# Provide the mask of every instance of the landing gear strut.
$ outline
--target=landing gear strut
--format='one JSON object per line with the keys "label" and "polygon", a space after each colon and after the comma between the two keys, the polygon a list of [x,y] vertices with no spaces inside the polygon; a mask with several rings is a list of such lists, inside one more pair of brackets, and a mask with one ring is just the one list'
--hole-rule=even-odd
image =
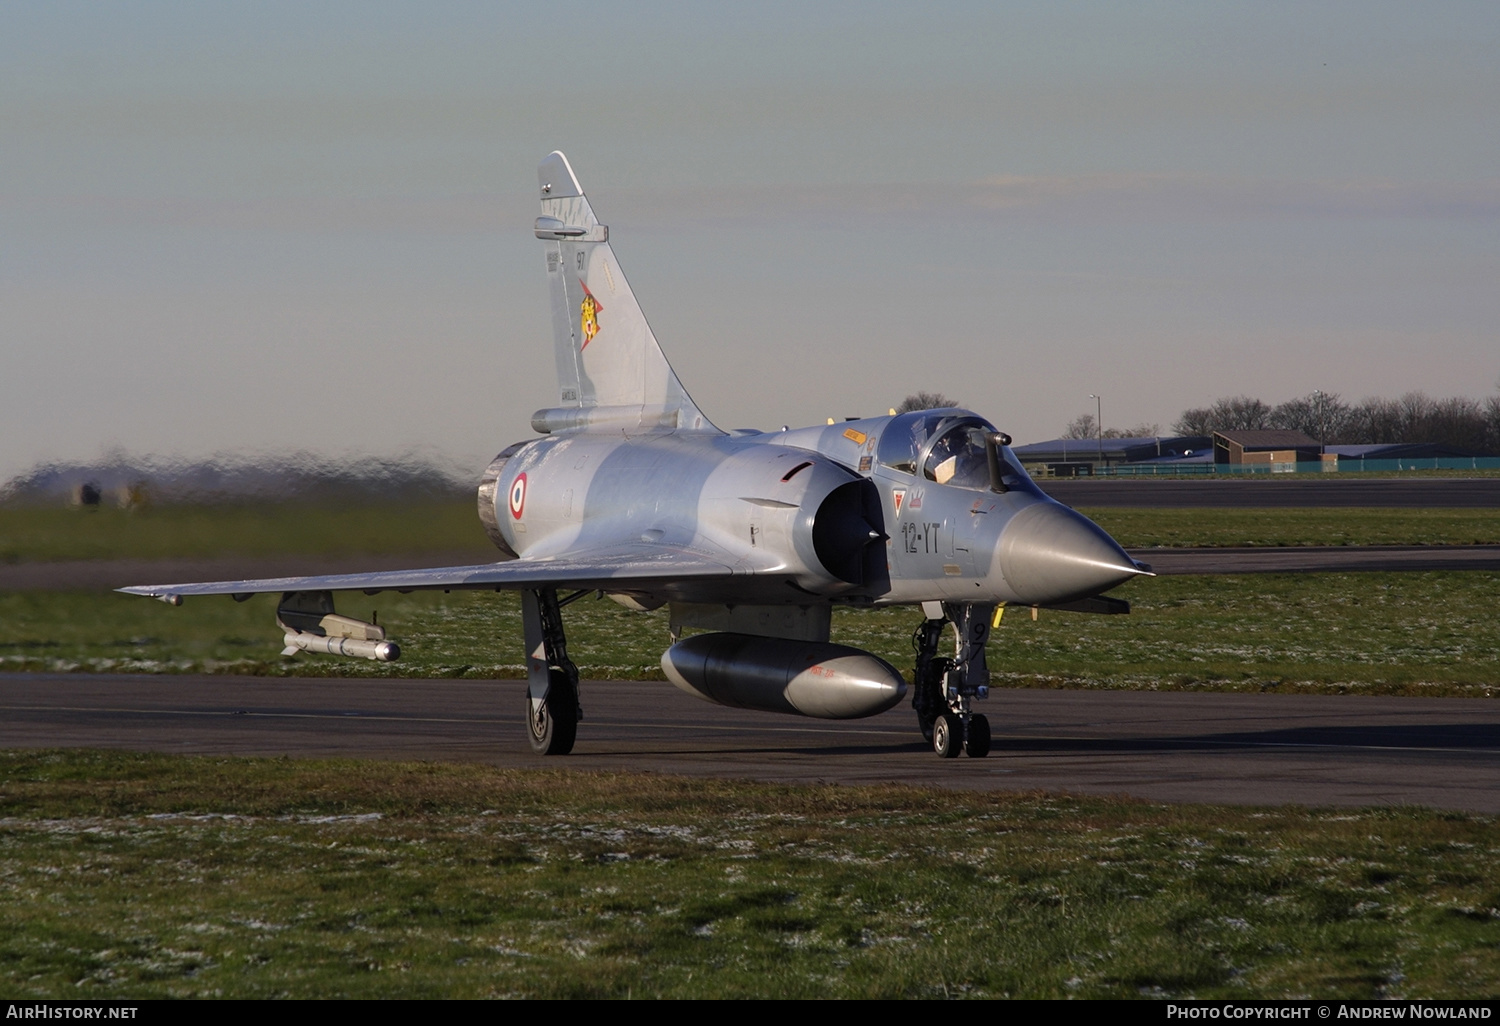
{"label": "landing gear strut", "polygon": [[[985,757],[991,748],[991,732],[986,716],[971,712],[972,700],[987,697],[989,675],[984,655],[993,607],[981,604],[923,603],[925,618],[912,635],[916,656],[912,703],[923,735],[941,758],[955,758],[961,750],[973,758]],[[956,641],[952,658],[938,656],[945,627],[952,624]]]}
{"label": "landing gear strut", "polygon": [[521,593],[524,636],[527,650],[528,686],[528,735],[533,750],[544,755],[566,755],[573,749],[581,711],[578,694],[578,670],[568,657],[560,608],[583,593],[572,596],[560,603],[555,589],[526,590]]}

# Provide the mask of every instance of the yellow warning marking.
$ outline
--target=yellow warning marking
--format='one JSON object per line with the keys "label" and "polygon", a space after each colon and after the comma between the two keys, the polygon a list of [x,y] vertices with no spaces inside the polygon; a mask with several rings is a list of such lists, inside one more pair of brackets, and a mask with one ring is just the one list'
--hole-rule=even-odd
{"label": "yellow warning marking", "polygon": [[866,434],[852,428],[848,428],[843,433],[844,437],[848,438],[856,444],[863,444],[867,438]]}
{"label": "yellow warning marking", "polygon": [[992,627],[999,627],[1001,624],[1006,605],[1002,602],[996,608],[992,622]]}

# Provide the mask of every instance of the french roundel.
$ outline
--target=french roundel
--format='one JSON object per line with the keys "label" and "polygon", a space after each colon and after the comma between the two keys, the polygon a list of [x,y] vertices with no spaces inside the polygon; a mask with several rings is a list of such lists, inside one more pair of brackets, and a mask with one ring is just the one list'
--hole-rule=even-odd
{"label": "french roundel", "polygon": [[527,482],[526,474],[522,472],[513,482],[509,495],[509,508],[513,518],[519,520],[523,514]]}

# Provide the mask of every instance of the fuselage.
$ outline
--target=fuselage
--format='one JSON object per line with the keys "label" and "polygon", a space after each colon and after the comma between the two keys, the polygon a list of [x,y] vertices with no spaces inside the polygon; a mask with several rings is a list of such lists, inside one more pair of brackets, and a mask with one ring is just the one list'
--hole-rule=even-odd
{"label": "fuselage", "polygon": [[939,410],[767,433],[683,431],[636,435],[590,431],[564,432],[512,447],[492,467],[493,533],[503,548],[532,560],[628,541],[642,546],[684,549],[721,559],[746,575],[727,582],[665,585],[640,601],[807,603],[812,595],[826,601],[881,605],[933,601],[1046,605],[1098,594],[1140,572],[1132,560],[1098,526],[1046,496],[1002,446],[998,483],[984,459],[982,437],[995,429],[968,410]]}

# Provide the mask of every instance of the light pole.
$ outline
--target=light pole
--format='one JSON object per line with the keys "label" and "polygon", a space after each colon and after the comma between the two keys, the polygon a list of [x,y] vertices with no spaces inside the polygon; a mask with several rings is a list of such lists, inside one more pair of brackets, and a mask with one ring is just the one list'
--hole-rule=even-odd
{"label": "light pole", "polygon": [[1100,396],[1095,394],[1089,394],[1089,398],[1094,398],[1096,401],[1096,431],[1098,442],[1098,458],[1100,463],[1103,464],[1102,445],[1102,400]]}

